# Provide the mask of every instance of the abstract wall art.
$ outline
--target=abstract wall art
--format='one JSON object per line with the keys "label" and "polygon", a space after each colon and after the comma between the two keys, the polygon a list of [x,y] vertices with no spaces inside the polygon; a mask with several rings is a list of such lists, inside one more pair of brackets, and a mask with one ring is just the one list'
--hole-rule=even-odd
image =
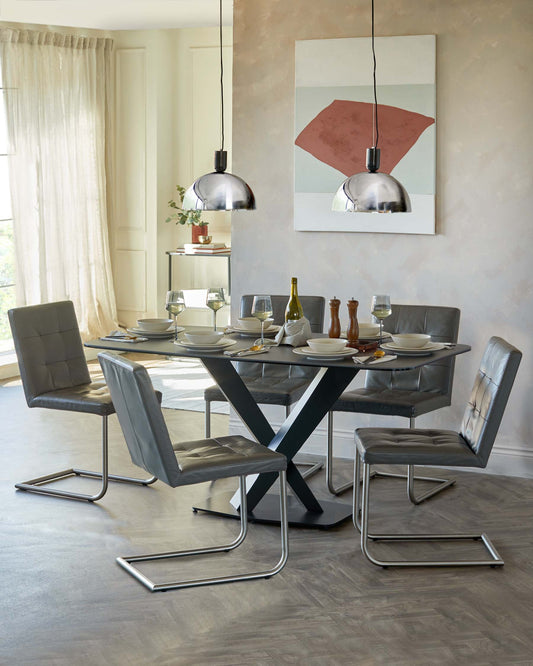
{"label": "abstract wall art", "polygon": [[436,114],[435,85],[435,35],[402,37],[383,37],[375,39],[377,66],[379,129],[379,146],[381,150],[381,172],[390,173],[404,185],[411,198],[412,212],[399,214],[340,213],[331,211],[331,202],[336,191],[346,177],[365,170],[366,148],[372,146],[373,104],[371,38],[357,38],[297,41],[295,55],[295,122],[294,165],[295,171],[294,228],[299,231],[341,231],[428,234],[435,234],[435,118]]}

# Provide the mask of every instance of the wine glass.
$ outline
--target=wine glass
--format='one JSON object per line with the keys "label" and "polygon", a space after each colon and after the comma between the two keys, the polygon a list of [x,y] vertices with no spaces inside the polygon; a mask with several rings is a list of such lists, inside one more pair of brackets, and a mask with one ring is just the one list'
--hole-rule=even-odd
{"label": "wine glass", "polygon": [[216,317],[218,310],[224,306],[226,302],[225,297],[224,288],[208,288],[206,296],[206,304],[213,312],[214,331],[217,331],[216,321]]}
{"label": "wine glass", "polygon": [[174,341],[177,341],[178,336],[177,323],[177,317],[185,308],[185,298],[182,290],[174,290],[172,291],[168,291],[166,295],[166,309],[170,315],[174,318]]}
{"label": "wine glass", "polygon": [[268,295],[256,295],[253,299],[251,312],[252,316],[259,320],[261,323],[261,339],[260,344],[264,345],[264,321],[272,316],[273,312],[271,297]]}
{"label": "wine glass", "polygon": [[390,301],[390,296],[381,294],[372,296],[371,312],[373,316],[379,320],[380,328],[380,334],[379,343],[381,346],[382,340],[382,335],[383,319],[391,315],[392,311]]}

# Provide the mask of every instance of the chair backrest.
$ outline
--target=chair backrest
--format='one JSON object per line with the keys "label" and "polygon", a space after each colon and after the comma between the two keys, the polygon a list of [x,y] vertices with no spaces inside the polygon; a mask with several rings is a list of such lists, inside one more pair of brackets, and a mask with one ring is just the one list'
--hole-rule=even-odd
{"label": "chair backrest", "polygon": [[43,394],[53,390],[68,388],[91,382],[73,304],[70,300],[11,309],[8,314],[27,404],[31,407],[34,399]]}
{"label": "chair backrest", "polygon": [[492,337],[489,341],[482,358],[480,365],[464,415],[461,428],[461,434],[476,454],[483,467],[487,464],[520,363],[522,354],[519,350],[499,337]]}
{"label": "chair backrest", "polygon": [[[253,364],[241,362],[236,365],[238,371],[241,376],[252,377],[270,377],[278,379],[286,377],[291,378],[313,378],[319,369],[308,366],[286,366],[275,364]],[[325,298],[321,296],[299,296],[305,316],[310,321],[311,329],[314,333],[323,333],[325,310]],[[289,295],[271,295],[274,324],[283,325],[285,321],[285,309],[289,299]],[[248,294],[241,297],[240,317],[250,316],[253,302],[254,295]]]}
{"label": "chair backrest", "polygon": [[[325,310],[325,298],[321,296],[299,296],[305,317],[309,320],[311,326],[311,330],[316,333],[323,333]],[[289,299],[289,295],[272,295],[273,314],[274,324],[281,325],[285,322],[285,310]],[[254,295],[242,295],[241,302],[241,317],[246,317],[251,315],[252,306]]]}
{"label": "chair backrest", "polygon": [[[420,333],[431,334],[433,342],[457,342],[460,318],[460,310],[452,307],[392,304],[392,314],[384,320],[384,330],[393,333]],[[455,358],[453,357],[409,371],[394,371],[386,372],[370,371],[366,373],[365,382],[365,388],[383,388],[413,391],[429,391],[448,396],[451,404]]]}
{"label": "chair backrest", "polygon": [[143,366],[128,360],[113,352],[101,352],[98,356],[130,454],[132,462],[172,487],[179,485],[180,470],[158,400],[148,373]]}

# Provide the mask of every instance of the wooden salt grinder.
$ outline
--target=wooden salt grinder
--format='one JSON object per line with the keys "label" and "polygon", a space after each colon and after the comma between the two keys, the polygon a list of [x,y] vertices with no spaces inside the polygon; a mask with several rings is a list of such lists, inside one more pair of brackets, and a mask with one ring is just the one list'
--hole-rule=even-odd
{"label": "wooden salt grinder", "polygon": [[359,336],[359,327],[357,317],[357,309],[359,304],[358,301],[352,298],[347,304],[349,316],[349,324],[347,332],[348,347],[357,348]]}
{"label": "wooden salt grinder", "polygon": [[329,302],[331,317],[331,321],[328,333],[329,338],[340,338],[341,330],[339,315],[340,300],[334,296]]}

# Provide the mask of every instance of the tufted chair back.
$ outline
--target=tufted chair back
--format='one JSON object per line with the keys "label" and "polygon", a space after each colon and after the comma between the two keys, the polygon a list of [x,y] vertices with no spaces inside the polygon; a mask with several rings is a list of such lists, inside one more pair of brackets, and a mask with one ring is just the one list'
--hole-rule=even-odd
{"label": "tufted chair back", "polygon": [[180,471],[156,393],[146,369],[141,365],[128,360],[115,353],[102,351],[98,356],[129,451],[131,459],[134,463],[173,487],[180,485]]}
{"label": "tufted chair back", "polygon": [[[431,334],[433,342],[457,342],[460,317],[460,310],[452,307],[392,304],[392,315],[385,319],[383,329],[390,333],[418,333]],[[365,388],[384,388],[411,391],[429,391],[436,392],[451,396],[453,380],[455,358],[449,358],[436,363],[429,364],[415,370],[407,371],[370,371],[366,372]]]}
{"label": "tufted chair back", "polygon": [[463,418],[461,430],[461,434],[476,454],[484,468],[486,465],[497,434],[515,377],[521,360],[522,354],[519,350],[499,337],[491,337],[483,356]]}
{"label": "tufted chair back", "polygon": [[29,407],[35,406],[36,398],[41,395],[50,391],[77,386],[91,382],[73,304],[70,300],[11,309],[8,313],[26,400]]}
{"label": "tufted chair back", "polygon": [[[312,378],[317,373],[317,368],[298,366],[286,366],[274,364],[262,364],[238,363],[237,368],[240,375],[244,377],[258,376],[278,378],[293,377],[307,377]],[[314,333],[323,333],[325,309],[325,298],[320,296],[299,296],[305,316],[310,321],[311,329]],[[272,295],[272,300],[274,324],[283,326],[285,319],[285,309],[289,299],[289,295]],[[254,295],[243,295],[241,299],[241,317],[251,316],[251,312]]]}

